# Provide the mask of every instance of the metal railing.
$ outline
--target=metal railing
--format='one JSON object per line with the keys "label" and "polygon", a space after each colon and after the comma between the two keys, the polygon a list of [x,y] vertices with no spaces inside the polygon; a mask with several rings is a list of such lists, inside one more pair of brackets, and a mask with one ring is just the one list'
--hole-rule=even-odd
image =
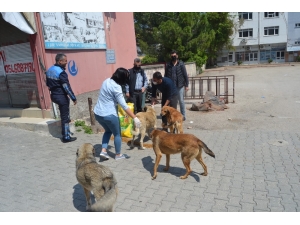
{"label": "metal railing", "polygon": [[189,89],[185,94],[184,98],[187,99],[204,99],[204,98],[206,91],[210,91],[214,92],[216,96],[223,98],[224,98],[226,104],[230,102],[234,103],[235,101],[235,91],[234,93],[235,87],[235,76],[233,75],[224,75],[222,76],[212,76],[194,77],[190,77],[189,80]]}
{"label": "metal railing", "polygon": [[[213,76],[193,77],[189,77],[189,89],[184,95],[184,99],[204,99],[205,94],[207,91],[211,91],[215,93],[215,95],[225,100],[225,104],[230,102],[235,103],[235,76],[233,75],[223,75],[221,76]],[[159,93],[158,99],[161,99],[161,93]],[[151,79],[150,82],[152,81]]]}

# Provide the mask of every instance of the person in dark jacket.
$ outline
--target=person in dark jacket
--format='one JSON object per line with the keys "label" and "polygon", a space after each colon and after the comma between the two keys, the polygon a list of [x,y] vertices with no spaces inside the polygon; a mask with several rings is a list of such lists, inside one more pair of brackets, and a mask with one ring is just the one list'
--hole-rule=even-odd
{"label": "person in dark jacket", "polygon": [[69,82],[67,73],[65,71],[67,63],[67,56],[62,53],[58,53],[55,58],[56,63],[47,70],[46,75],[46,83],[49,88],[50,92],[51,100],[59,106],[60,115],[61,119],[62,135],[62,139],[63,143],[75,141],[77,137],[70,137],[71,134],[69,126],[70,118],[69,111],[70,113],[69,106],[70,102],[69,97],[73,102],[76,106],[77,100],[73,92]]}
{"label": "person in dark jacket", "polygon": [[[177,109],[178,96],[178,92],[176,87],[171,79],[167,77],[162,77],[161,73],[156,71],[153,75],[152,84],[152,102],[151,100],[152,107],[156,101],[156,91],[159,90],[162,94],[161,107],[165,106],[169,106],[174,108]],[[162,120],[163,126],[164,128],[164,125],[167,125],[167,120],[166,116],[162,116]],[[167,132],[167,129],[163,129],[166,130]]]}
{"label": "person in dark jacket", "polygon": [[179,94],[178,97],[180,107],[180,111],[184,118],[185,121],[186,119],[185,109],[184,96],[184,92],[189,90],[188,89],[189,81],[184,63],[180,60],[179,61],[177,51],[173,50],[172,50],[170,56],[171,54],[171,61],[166,64],[165,74],[164,76],[172,79],[174,83],[177,88]]}
{"label": "person in dark jacket", "polygon": [[146,91],[148,84],[148,80],[145,72],[141,67],[141,61],[139,58],[135,58],[137,59],[134,59],[134,67],[130,69],[129,70],[129,84],[125,85],[126,92],[126,96],[130,102],[134,103],[134,114],[138,113],[143,111],[142,107],[144,104],[143,96],[145,91]]}

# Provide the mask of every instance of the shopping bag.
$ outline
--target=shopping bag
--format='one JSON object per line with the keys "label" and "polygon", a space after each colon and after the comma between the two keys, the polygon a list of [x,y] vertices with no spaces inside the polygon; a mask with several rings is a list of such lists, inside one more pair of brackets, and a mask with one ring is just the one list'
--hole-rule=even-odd
{"label": "shopping bag", "polygon": [[[133,136],[132,132],[133,126],[133,119],[129,116],[127,114],[119,104],[118,105],[118,116],[120,121],[121,131],[121,136],[123,137],[127,137],[131,138]],[[132,103],[127,103],[127,104],[133,113],[134,111],[134,104]]]}

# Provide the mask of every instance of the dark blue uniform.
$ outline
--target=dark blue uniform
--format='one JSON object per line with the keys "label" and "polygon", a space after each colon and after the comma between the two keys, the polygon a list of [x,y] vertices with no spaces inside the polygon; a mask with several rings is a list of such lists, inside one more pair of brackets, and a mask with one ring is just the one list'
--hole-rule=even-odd
{"label": "dark blue uniform", "polygon": [[46,73],[46,83],[50,90],[51,96],[51,100],[59,106],[61,121],[63,139],[67,140],[70,139],[70,133],[69,124],[70,120],[69,111],[69,106],[70,102],[69,97],[71,98],[73,102],[77,100],[73,92],[69,83],[68,76],[64,68],[57,64],[56,64],[51,67],[50,67]]}
{"label": "dark blue uniform", "polygon": [[[178,96],[178,92],[176,87],[171,79],[167,77],[162,77],[162,83],[160,84],[154,85],[152,82],[152,97],[155,98],[156,98],[156,91],[158,90],[162,93],[162,97],[161,106],[162,106],[162,108],[168,99],[170,101],[169,106],[174,108],[177,109]],[[162,122],[165,124],[167,124],[167,120],[166,116],[162,116]]]}

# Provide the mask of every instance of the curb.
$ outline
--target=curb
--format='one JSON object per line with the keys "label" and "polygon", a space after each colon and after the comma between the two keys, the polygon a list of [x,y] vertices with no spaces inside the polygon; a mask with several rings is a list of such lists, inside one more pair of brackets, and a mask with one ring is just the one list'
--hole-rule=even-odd
{"label": "curb", "polygon": [[[22,123],[18,122],[12,122],[0,121],[0,126],[9,127],[26,130],[29,131],[41,133],[44,135],[50,135],[54,137],[61,137],[61,122],[60,120],[56,120],[50,119],[42,122],[35,123],[23,122]],[[70,123],[70,130],[71,132],[75,132],[75,127],[74,123]]]}

